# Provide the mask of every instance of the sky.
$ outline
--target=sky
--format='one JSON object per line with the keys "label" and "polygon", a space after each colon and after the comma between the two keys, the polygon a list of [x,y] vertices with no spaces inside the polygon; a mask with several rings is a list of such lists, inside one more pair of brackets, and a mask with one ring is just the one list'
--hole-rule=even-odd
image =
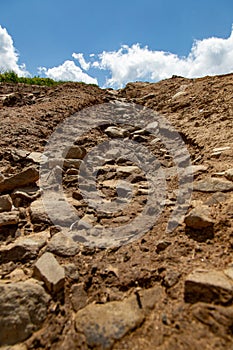
{"label": "sky", "polygon": [[192,78],[210,75],[224,74],[233,72],[233,0],[160,0],[84,0],[0,0],[0,71],[13,70],[21,76],[37,76],[48,77],[58,80],[80,81],[97,84],[102,87],[121,88],[131,81],[144,81],[155,82],[176,75]]}

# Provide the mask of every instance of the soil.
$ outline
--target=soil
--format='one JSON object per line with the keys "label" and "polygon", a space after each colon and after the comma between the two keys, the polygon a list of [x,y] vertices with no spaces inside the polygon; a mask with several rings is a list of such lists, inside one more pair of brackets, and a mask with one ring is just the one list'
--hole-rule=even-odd
{"label": "soil", "polygon": [[[72,286],[78,282],[83,284],[87,297],[87,304],[98,303],[103,304],[116,300],[120,301],[140,291],[157,286],[163,287],[162,297],[140,325],[115,342],[111,348],[115,350],[126,349],[157,349],[161,350],[182,349],[233,349],[233,321],[226,323],[223,315],[232,312],[232,303],[221,306],[214,302],[210,303],[190,303],[185,300],[184,284],[187,276],[196,269],[215,270],[224,270],[233,263],[233,191],[217,193],[209,192],[193,191],[187,211],[198,201],[208,202],[214,224],[211,229],[195,230],[186,226],[183,220],[178,222],[172,233],[165,231],[173,208],[172,204],[174,192],[177,188],[177,181],[171,177],[167,181],[168,191],[167,200],[158,221],[142,236],[118,247],[88,247],[80,242],[80,251],[76,256],[68,257],[56,256],[57,261],[63,266],[74,264],[78,275],[78,279],[66,278],[63,296],[53,296],[47,317],[41,328],[22,343],[26,349],[86,349],[99,347],[90,347],[84,335],[77,333],[75,326],[75,310],[72,301]],[[211,177],[224,178],[224,172],[233,167],[233,73],[229,75],[191,79],[176,76],[156,83],[131,82],[122,90],[101,89],[96,86],[74,83],[69,83],[51,87],[30,86],[21,84],[0,84],[0,120],[1,137],[0,142],[0,172],[7,177],[19,172],[29,165],[28,160],[17,158],[17,150],[42,152],[50,136],[58,125],[67,118],[84,108],[105,103],[133,103],[154,111],[168,120],[180,134],[189,152],[192,164],[205,166],[207,170],[194,173],[194,182],[211,179]],[[131,206],[117,214],[98,215],[92,210],[88,210],[87,205],[77,206],[79,215],[89,214],[95,217],[98,224],[116,227],[132,221],[142,211],[147,199],[146,192],[133,196]],[[172,168],[175,164],[164,149],[164,143],[159,139],[156,144],[151,143],[154,137],[146,134],[134,140],[149,149],[158,158],[164,169]],[[116,179],[115,167],[136,165],[130,161],[119,159],[110,163],[107,171],[99,173],[100,190],[109,198],[116,198],[115,188],[103,186],[104,181]],[[81,137],[76,143],[90,152],[94,146],[109,139],[103,127],[97,127]],[[31,278],[35,261],[43,253],[43,249],[34,260],[5,263],[0,266],[0,275],[2,280],[7,280],[7,275],[16,268],[21,268],[26,272],[27,278]],[[77,181],[71,178],[72,174],[66,172],[63,178],[63,184],[67,197],[72,197],[72,193],[77,190]],[[120,179],[132,181],[142,188],[146,180],[144,174],[139,173],[120,175]],[[16,238],[15,233],[9,230],[2,235],[1,242],[13,242]],[[36,226],[36,231],[53,230],[49,225]],[[23,225],[20,234],[27,235]],[[130,136],[137,128],[133,124]],[[223,148],[219,152],[216,148]]]}

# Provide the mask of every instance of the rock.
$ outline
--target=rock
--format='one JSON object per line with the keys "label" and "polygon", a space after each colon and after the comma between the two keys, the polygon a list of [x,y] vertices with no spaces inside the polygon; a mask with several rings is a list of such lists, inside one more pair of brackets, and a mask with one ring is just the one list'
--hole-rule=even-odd
{"label": "rock", "polygon": [[226,170],[224,174],[225,174],[225,176],[228,180],[233,181],[233,168]]}
{"label": "rock", "polygon": [[24,237],[20,237],[17,239],[12,243],[7,245],[0,248],[0,262],[2,263],[6,263],[10,261],[23,261],[36,258],[41,248],[46,244],[48,237],[49,233],[45,232],[44,233],[36,234],[29,235]]}
{"label": "rock", "polygon": [[139,172],[139,168],[136,166],[118,166],[116,169],[117,173],[120,174],[124,174],[128,175],[133,174],[136,172],[136,173]]}
{"label": "rock", "polygon": [[66,279],[67,278],[73,279],[72,280],[77,282],[79,279],[79,273],[77,267],[76,268],[75,264],[70,263],[65,265],[64,266]]}
{"label": "rock", "polygon": [[207,192],[221,192],[232,191],[233,189],[233,182],[218,178],[211,178],[207,180],[203,180],[196,182],[194,182],[193,187],[193,189],[196,191]]}
{"label": "rock", "polygon": [[15,210],[15,211],[0,213],[0,227],[10,225],[17,225],[19,221],[19,212]]}
{"label": "rock", "polygon": [[46,252],[39,258],[34,267],[34,276],[38,279],[43,281],[48,289],[52,294],[54,294],[58,292],[64,288],[65,276],[65,272],[63,267],[58,263],[53,254]]}
{"label": "rock", "polygon": [[210,211],[208,207],[203,205],[201,207],[201,205],[191,210],[186,216],[184,220],[185,223],[188,227],[196,229],[200,229],[208,227],[212,227],[214,225],[214,221],[210,216]]}
{"label": "rock", "polygon": [[193,315],[197,320],[205,325],[205,328],[207,324],[208,325],[213,333],[221,336],[225,333],[227,336],[229,333],[229,329],[232,329],[233,323],[233,307],[231,306],[227,307],[225,306],[215,305],[211,305],[203,303],[198,303],[193,305],[192,304],[191,310]]}
{"label": "rock", "polygon": [[63,154],[64,158],[69,159],[83,159],[85,157],[86,153],[86,151],[84,147],[79,147],[81,146],[73,145],[75,146],[71,146],[67,151],[67,148]]}
{"label": "rock", "polygon": [[174,286],[179,280],[181,274],[179,272],[172,270],[168,270],[166,273],[166,274],[163,280],[163,284],[166,288],[170,288]]}
{"label": "rock", "polygon": [[185,292],[184,290],[185,301],[189,303],[203,302],[210,303],[212,302],[216,304],[228,304],[229,302],[233,303],[233,279],[229,277],[229,271],[228,275],[222,271],[212,270],[196,270],[189,275],[186,279],[185,284]]}
{"label": "rock", "polygon": [[61,232],[59,232],[53,236],[48,245],[47,248],[48,251],[60,256],[68,257],[75,256],[79,251],[79,247],[77,243],[67,234],[65,234]]}
{"label": "rock", "polygon": [[155,304],[161,300],[163,291],[161,287],[155,287],[138,293],[138,297],[135,295],[130,296],[129,298],[122,301],[114,301],[103,304],[91,304],[77,312],[75,320],[76,328],[77,331],[85,335],[88,346],[93,347],[97,347],[103,349],[111,349],[115,341],[121,339],[124,335],[138,327],[144,321],[145,317],[155,305]]}
{"label": "rock", "polygon": [[64,159],[64,163],[63,164],[64,168],[72,168],[79,169],[82,162],[80,159]]}
{"label": "rock", "polygon": [[28,185],[35,182],[39,179],[39,174],[38,170],[34,167],[28,167],[21,172],[8,178],[6,178],[2,181],[0,183],[0,192],[9,191],[10,191],[18,187]]}
{"label": "rock", "polygon": [[0,345],[9,344],[14,344],[25,340],[35,331],[39,329],[46,317],[48,303],[50,298],[44,290],[39,284],[31,282],[17,282],[19,283],[1,284],[0,285]]}
{"label": "rock", "polygon": [[84,289],[84,283],[80,283],[78,284],[74,284],[71,288],[71,300],[74,311],[76,312],[81,309],[85,307],[87,303],[88,296],[85,290]]}
{"label": "rock", "polygon": [[221,203],[226,202],[229,196],[230,195],[221,192],[217,192],[215,193],[208,198],[204,203],[204,205],[206,205],[211,206],[212,205]]}
{"label": "rock", "polygon": [[12,207],[12,203],[13,205],[10,195],[7,194],[7,195],[0,196],[0,212],[11,211]]}
{"label": "rock", "polygon": [[38,164],[46,162],[48,158],[42,153],[40,152],[32,152],[27,156],[27,160],[28,159]]}
{"label": "rock", "polygon": [[16,269],[12,271],[12,272],[5,276],[5,278],[9,279],[12,282],[17,282],[24,281],[28,279],[28,277],[24,272],[24,270],[20,268],[16,268]]}
{"label": "rock", "polygon": [[158,254],[162,251],[164,251],[167,247],[171,245],[171,242],[166,240],[161,240],[163,241],[159,241],[157,244],[156,249],[156,253]]}
{"label": "rock", "polygon": [[31,203],[30,208],[30,213],[31,221],[33,224],[44,223],[50,223],[50,220],[47,213],[46,214],[42,199],[38,199]]}
{"label": "rock", "polygon": [[105,132],[109,137],[116,138],[122,138],[126,137],[128,133],[127,130],[126,130],[122,128],[111,126],[106,129],[105,128]]}
{"label": "rock", "polygon": [[214,153],[219,152],[223,152],[231,149],[231,147],[227,146],[223,147],[214,148],[212,151]]}

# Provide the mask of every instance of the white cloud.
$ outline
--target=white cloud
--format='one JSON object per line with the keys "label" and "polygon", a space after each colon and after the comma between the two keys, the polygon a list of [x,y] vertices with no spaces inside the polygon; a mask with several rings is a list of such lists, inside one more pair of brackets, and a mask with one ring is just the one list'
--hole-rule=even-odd
{"label": "white cloud", "polygon": [[84,82],[88,84],[98,84],[98,83],[97,79],[93,78],[87,74],[82,71],[80,67],[76,66],[74,62],[69,60],[66,60],[62,65],[48,69],[44,67],[40,67],[39,70],[40,73],[43,73],[48,77],[55,80],[72,81]]}
{"label": "white cloud", "polygon": [[148,47],[141,48],[139,44],[135,44],[130,47],[126,45],[122,46],[118,51],[106,52],[101,53],[96,61],[91,66],[97,69],[106,70],[110,73],[110,78],[108,78],[105,85],[115,87],[121,87],[130,81],[142,80],[147,81],[156,81],[170,77],[174,74],[190,78],[211,75],[224,74],[233,72],[233,29],[230,37],[226,39],[213,37],[199,41],[195,41],[190,53],[187,57],[180,57],[174,54],[161,51],[153,51],[148,49]]}
{"label": "white cloud", "polygon": [[11,37],[8,33],[6,29],[0,26],[0,71],[4,72],[5,71],[12,70],[20,76],[25,76],[29,74],[26,70],[25,66],[24,64],[20,65],[18,63],[19,56],[14,47],[13,41]]}
{"label": "white cloud", "polygon": [[74,59],[77,59],[80,65],[83,70],[87,70],[89,69],[91,64],[90,61],[88,64],[85,60],[82,53],[73,53],[72,56]]}

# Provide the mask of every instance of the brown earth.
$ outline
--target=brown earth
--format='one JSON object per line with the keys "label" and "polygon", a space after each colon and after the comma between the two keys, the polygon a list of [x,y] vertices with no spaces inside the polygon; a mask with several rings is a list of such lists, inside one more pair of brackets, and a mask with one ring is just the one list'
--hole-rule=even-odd
{"label": "brown earth", "polygon": [[[0,171],[4,178],[0,182],[1,196],[9,194],[14,205],[11,209],[12,215],[19,215],[18,219],[8,218],[10,211],[5,209],[0,214],[0,221],[6,220],[0,226],[0,286],[27,281],[44,280],[41,276],[35,275],[35,264],[46,251],[51,251],[62,268],[65,268],[65,277],[57,293],[41,282],[50,299],[44,321],[18,344],[9,337],[8,341],[0,339],[0,345],[4,349],[157,349],[161,350],[182,349],[233,349],[233,170],[233,97],[233,74],[189,80],[176,76],[158,83],[130,83],[123,89],[116,91],[83,84],[71,83],[49,88],[45,87],[8,84],[0,84],[0,162]],[[40,197],[38,178],[19,186],[16,178],[14,188],[6,187],[5,179],[20,173],[30,166],[38,170],[38,162],[27,157],[32,152],[43,152],[47,141],[57,125],[73,114],[89,106],[100,105],[107,102],[114,104],[123,109],[126,103],[133,103],[151,109],[168,120],[180,134],[189,152],[194,172],[192,199],[181,218],[175,218],[177,226],[172,232],[167,232],[166,228],[175,204],[177,186],[177,178],[171,175],[166,178],[167,190],[164,208],[157,222],[141,237],[117,247],[89,247],[78,238],[68,253],[51,243],[61,229],[55,226],[40,213],[36,218],[30,213]],[[137,186],[130,205],[119,213],[108,214],[98,213],[86,204],[77,187],[77,166],[69,165],[63,167],[63,186],[68,199],[83,218],[107,227],[118,227],[134,220],[143,209],[148,195],[145,175],[139,171],[120,172],[119,167],[136,166],[133,162],[119,157],[115,160],[106,160],[106,165],[98,174],[97,188],[110,200],[116,198],[115,179],[129,180]],[[130,139],[148,148],[158,159],[164,171],[174,169],[175,164],[161,137],[157,139],[143,128],[126,124],[119,127],[120,140]],[[87,153],[96,145],[111,139],[112,135],[106,130],[115,123],[91,129],[74,143],[84,148]],[[11,247],[17,240],[34,235],[46,234],[46,240],[38,249]],[[10,308],[8,304],[1,306],[0,325]],[[9,334],[15,335],[16,329],[9,324]],[[194,271],[205,270],[203,278]],[[184,210],[186,202],[179,205]],[[123,313],[129,306],[130,312]],[[86,121],[91,126],[91,120]]]}

